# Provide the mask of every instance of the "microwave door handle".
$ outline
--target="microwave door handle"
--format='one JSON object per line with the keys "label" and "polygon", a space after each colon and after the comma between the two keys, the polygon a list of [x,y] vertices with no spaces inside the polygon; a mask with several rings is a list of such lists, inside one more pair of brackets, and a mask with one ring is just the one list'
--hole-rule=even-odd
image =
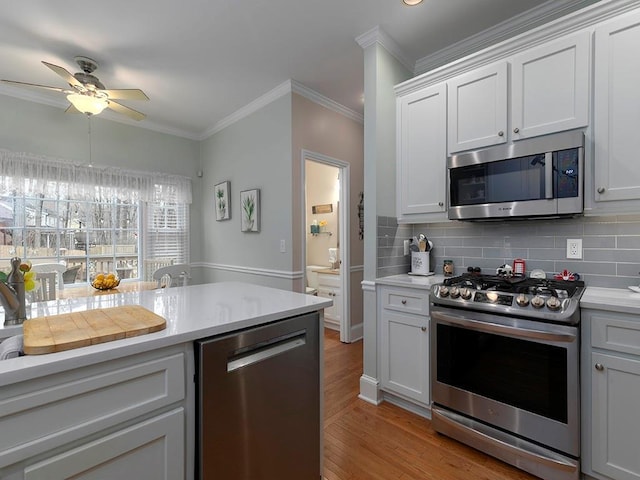
{"label": "microwave door handle", "polygon": [[456,315],[440,312],[432,312],[432,319],[444,321],[446,323],[481,332],[508,335],[517,338],[523,338],[544,341],[551,341],[563,343],[571,343],[576,340],[576,336],[570,333],[562,332],[545,331],[525,328],[515,327],[470,319]]}
{"label": "microwave door handle", "polygon": [[547,152],[545,155],[545,161],[544,165],[545,171],[545,199],[553,199],[553,156],[552,152]]}

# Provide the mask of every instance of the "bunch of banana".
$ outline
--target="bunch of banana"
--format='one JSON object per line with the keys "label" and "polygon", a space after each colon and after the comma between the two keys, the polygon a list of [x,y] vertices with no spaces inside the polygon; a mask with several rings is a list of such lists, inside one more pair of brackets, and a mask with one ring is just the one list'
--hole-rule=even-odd
{"label": "bunch of banana", "polygon": [[101,290],[106,290],[114,288],[118,286],[121,280],[113,273],[103,274],[105,273],[98,273],[94,278],[91,284],[94,288]]}

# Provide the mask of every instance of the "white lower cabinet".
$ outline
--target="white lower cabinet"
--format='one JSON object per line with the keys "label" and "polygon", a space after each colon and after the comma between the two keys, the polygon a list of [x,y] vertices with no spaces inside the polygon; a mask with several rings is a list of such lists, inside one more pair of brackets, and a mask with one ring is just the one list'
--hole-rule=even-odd
{"label": "white lower cabinet", "polygon": [[421,406],[428,406],[430,402],[429,369],[429,337],[428,294],[425,290],[380,286],[378,290],[379,346],[380,378],[381,389],[417,403]]}
{"label": "white lower cabinet", "polygon": [[192,441],[186,442],[187,432],[192,431],[193,413],[188,405],[195,400],[187,396],[191,389],[185,380],[193,376],[192,348],[190,344],[121,358],[11,385],[0,391],[0,480],[92,480],[103,479],[182,480],[190,477],[186,449],[192,447]]}
{"label": "white lower cabinet", "polygon": [[330,327],[339,329],[342,315],[342,306],[343,298],[340,285],[341,279],[340,275],[332,273],[322,273],[318,272],[318,296],[321,297],[333,300],[333,305],[324,310],[324,315],[325,323],[328,323]]}
{"label": "white lower cabinet", "polygon": [[182,479],[184,475],[184,410],[179,408],[83,445],[28,466],[24,470],[24,480],[45,480],[66,479],[89,480],[127,478],[139,480]]}
{"label": "white lower cabinet", "polygon": [[582,365],[583,371],[583,406],[587,406],[583,420],[583,471],[597,478],[619,480],[640,480],[640,378],[640,318],[634,315],[591,310],[583,311],[583,339],[585,346]]}

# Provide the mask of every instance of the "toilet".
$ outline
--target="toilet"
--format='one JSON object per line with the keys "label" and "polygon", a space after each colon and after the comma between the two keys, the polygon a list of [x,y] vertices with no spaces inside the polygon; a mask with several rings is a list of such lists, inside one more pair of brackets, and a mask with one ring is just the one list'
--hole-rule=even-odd
{"label": "toilet", "polygon": [[326,266],[308,265],[306,268],[306,286],[305,293],[312,295],[317,295],[318,283],[318,275],[316,270],[324,269],[328,268]]}

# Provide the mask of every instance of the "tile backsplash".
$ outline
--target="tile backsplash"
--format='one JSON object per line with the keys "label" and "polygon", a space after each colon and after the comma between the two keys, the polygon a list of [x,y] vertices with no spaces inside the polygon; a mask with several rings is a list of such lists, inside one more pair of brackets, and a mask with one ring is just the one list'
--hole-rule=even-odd
{"label": "tile backsplash", "polygon": [[[479,266],[487,273],[493,273],[497,267],[505,263],[512,264],[515,257],[526,260],[526,270],[541,269],[549,274],[560,272],[565,269],[579,273],[587,286],[619,288],[640,284],[640,215],[582,217],[567,219],[528,220],[499,222],[450,222],[431,224],[399,225],[394,217],[378,217],[378,277],[408,272],[410,268],[410,256],[403,256],[403,241],[423,232],[434,244],[431,259],[431,269],[440,274],[444,258],[453,260],[456,274],[464,273],[468,266]],[[582,260],[566,259],[567,238],[583,239],[583,256]]]}

